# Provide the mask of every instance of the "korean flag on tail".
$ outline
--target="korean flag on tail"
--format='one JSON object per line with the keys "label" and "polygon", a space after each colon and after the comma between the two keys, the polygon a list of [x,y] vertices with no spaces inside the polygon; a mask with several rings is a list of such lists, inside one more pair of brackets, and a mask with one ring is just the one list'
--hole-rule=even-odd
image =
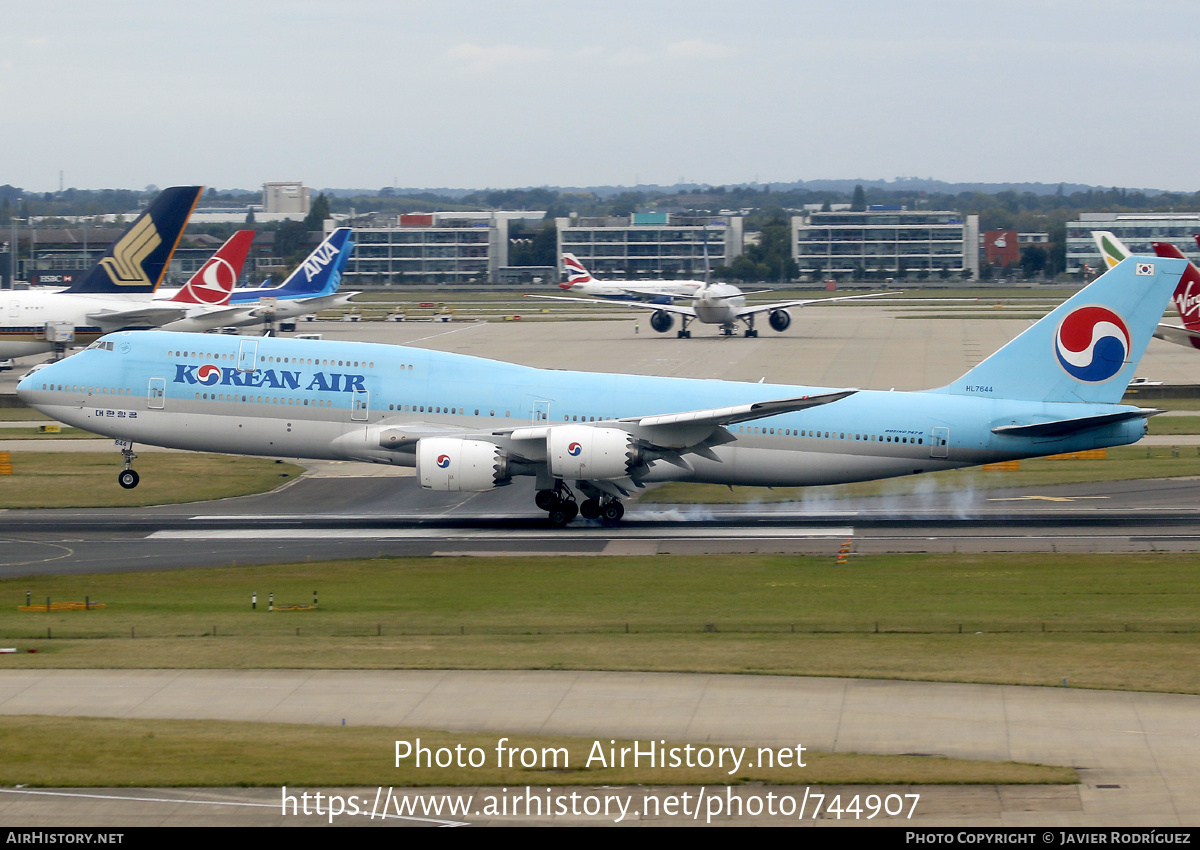
{"label": "korean flag on tail", "polygon": [[1154,276],[1155,272],[1155,263],[1141,262],[1136,265],[1136,275],[1143,276]]}

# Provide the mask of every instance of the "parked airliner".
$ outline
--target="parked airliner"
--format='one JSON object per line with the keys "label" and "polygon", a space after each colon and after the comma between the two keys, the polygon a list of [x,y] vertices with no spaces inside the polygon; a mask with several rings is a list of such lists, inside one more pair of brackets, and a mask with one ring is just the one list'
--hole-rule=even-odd
{"label": "parked airliner", "polygon": [[282,284],[277,287],[233,290],[227,304],[193,312],[167,323],[160,323],[163,330],[202,331],[220,327],[236,327],[295,317],[345,305],[357,292],[338,292],[343,272],[355,245],[351,238],[351,228],[338,228],[322,241]]}
{"label": "parked airliner", "polygon": [[1162,412],[1119,403],[1186,264],[1182,260],[1130,257],[1072,297],[961,378],[941,388],[917,392],[892,392],[547,370],[450,353],[368,343],[161,333],[116,333],[99,339],[85,351],[26,376],[17,387],[19,397],[58,421],[124,441],[121,486],[136,486],[132,447],[137,442],[182,449],[269,456],[336,459],[415,466],[421,487],[445,491],[488,491],[522,475],[536,478],[537,502],[554,524],[568,524],[578,513],[615,522],[624,514],[621,498],[649,482],[670,480],[776,486],[819,485],[890,477],[1137,442],[1145,434],[1147,417]]}
{"label": "parked airliner", "polygon": [[56,342],[71,338],[76,342],[90,341],[104,333],[128,327],[148,326],[144,313],[154,296],[203,187],[170,187],[160,193],[122,236],[117,239],[97,264],[72,286],[64,290],[48,292],[30,290],[0,293],[0,359],[55,350]]}

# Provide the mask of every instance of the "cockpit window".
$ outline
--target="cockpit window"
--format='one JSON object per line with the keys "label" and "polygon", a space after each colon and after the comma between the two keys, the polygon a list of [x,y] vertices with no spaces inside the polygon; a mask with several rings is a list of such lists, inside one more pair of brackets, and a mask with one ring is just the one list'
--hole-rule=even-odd
{"label": "cockpit window", "polygon": [[113,343],[110,341],[98,340],[87,346],[87,350],[92,350],[90,349],[113,351]]}

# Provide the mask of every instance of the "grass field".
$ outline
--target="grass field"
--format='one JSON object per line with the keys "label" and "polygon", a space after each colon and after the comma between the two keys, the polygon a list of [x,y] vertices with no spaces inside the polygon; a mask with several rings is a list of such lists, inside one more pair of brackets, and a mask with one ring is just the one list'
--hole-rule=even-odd
{"label": "grass field", "polygon": [[51,421],[49,417],[32,408],[23,407],[19,408],[0,408],[0,421]]}
{"label": "grass field", "polygon": [[93,433],[68,426],[62,426],[59,432],[48,433],[40,431],[38,426],[32,424],[29,428],[7,427],[0,429],[0,440],[17,440],[36,439],[43,440],[66,439],[104,439]]}
{"label": "grass field", "polygon": [[[1049,685],[1200,693],[1200,558],[1189,555],[1004,556],[864,556],[838,568],[830,557],[743,555],[657,558],[389,559],[282,566],[0,580],[0,639],[23,652],[0,657],[2,667],[139,668],[585,669],[759,673]],[[35,600],[105,602],[103,610],[45,613],[21,612],[27,590]],[[321,591],[319,610],[290,612],[264,611],[270,591],[279,604],[310,603],[314,589]],[[250,610],[250,592],[258,591],[259,610]]]}
{"label": "grass field", "polygon": [[[904,756],[804,753],[805,767],[745,769],[733,776],[721,768],[608,768],[586,764],[594,739],[550,736],[511,735],[508,745],[520,748],[560,749],[556,769],[529,769],[496,765],[495,746],[502,733],[450,733],[425,729],[326,726],[210,721],[78,718],[13,716],[0,718],[0,785],[55,787],[190,786],[525,786],[779,783],[794,784],[1075,784],[1079,776],[1070,768]],[[481,767],[417,768],[411,756],[395,766],[395,742],[420,740],[422,748],[479,748],[488,759]],[[66,741],[87,742],[85,746],[63,746]]]}
{"label": "grass field", "polygon": [[66,508],[139,506],[179,503],[224,498],[268,491],[296,477],[304,471],[302,467],[266,459],[190,453],[147,453],[139,456],[135,464],[142,482],[134,490],[123,490],[115,480],[122,467],[120,455],[115,448],[111,453],[95,452],[68,453],[12,452],[13,475],[0,476],[0,508]]}
{"label": "grass field", "polygon": [[[1103,460],[1035,458],[1021,461],[1019,470],[985,470],[977,467],[883,480],[819,487],[737,487],[733,489],[718,484],[669,483],[650,489],[638,498],[641,504],[696,504],[767,503],[890,495],[905,496],[935,492],[1027,487],[1044,487],[1061,484],[1178,477],[1200,475],[1200,447],[1130,446],[1109,449]],[[1186,422],[1194,417],[1167,418]]]}

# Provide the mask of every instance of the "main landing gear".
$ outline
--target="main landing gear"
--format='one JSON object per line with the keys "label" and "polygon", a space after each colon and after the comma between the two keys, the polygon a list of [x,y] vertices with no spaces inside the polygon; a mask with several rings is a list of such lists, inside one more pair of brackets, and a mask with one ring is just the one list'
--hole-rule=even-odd
{"label": "main landing gear", "polygon": [[754,315],[752,314],[743,318],[747,325],[744,336],[747,338],[758,338],[758,332],[754,327]]}
{"label": "main landing gear", "polygon": [[121,487],[125,489],[132,489],[137,487],[140,480],[140,477],[136,471],[132,469],[132,462],[137,456],[132,450],[132,444],[127,444],[122,448],[123,464],[123,469],[118,476],[118,482]]}
{"label": "main landing gear", "polygon": [[677,333],[677,338],[685,339],[691,337],[691,332],[687,328],[691,317],[684,315],[681,318],[681,328]]}
{"label": "main landing gear", "polygon": [[539,490],[534,501],[540,509],[547,511],[550,524],[562,528],[580,515],[586,519],[599,520],[609,523],[619,522],[624,515],[624,507],[618,499],[608,496],[590,497],[577,504],[575,495],[562,480],[556,482],[554,489]]}

